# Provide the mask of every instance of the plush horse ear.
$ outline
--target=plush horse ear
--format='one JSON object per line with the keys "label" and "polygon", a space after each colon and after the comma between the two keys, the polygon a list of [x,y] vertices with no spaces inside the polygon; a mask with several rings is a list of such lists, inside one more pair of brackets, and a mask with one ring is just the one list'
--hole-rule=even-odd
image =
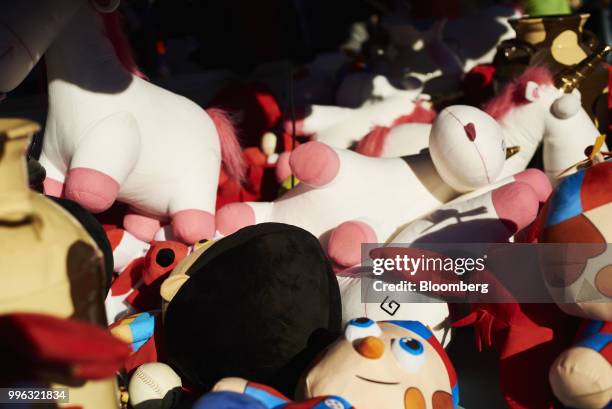
{"label": "plush horse ear", "polygon": [[539,95],[540,90],[538,84],[532,81],[528,81],[525,87],[525,99],[528,101],[533,102],[539,98],[540,94]]}
{"label": "plush horse ear", "polygon": [[98,12],[103,13],[110,13],[114,12],[118,8],[120,4],[120,0],[90,0],[93,6]]}

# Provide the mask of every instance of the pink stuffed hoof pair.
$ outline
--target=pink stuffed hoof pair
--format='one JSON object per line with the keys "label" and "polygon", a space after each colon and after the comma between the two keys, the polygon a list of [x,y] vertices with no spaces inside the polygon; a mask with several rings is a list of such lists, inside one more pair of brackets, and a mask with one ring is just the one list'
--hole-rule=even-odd
{"label": "pink stuffed hoof pair", "polygon": [[[92,213],[100,213],[110,208],[117,198],[120,187],[119,183],[109,176],[96,170],[87,168],[76,168],[70,170],[67,175],[65,184],[47,177],[44,183],[44,189],[46,194],[57,197],[65,197],[78,203]],[[172,215],[172,229],[176,239],[188,244],[192,244],[202,239],[211,239],[215,233],[215,217],[209,212],[196,209],[187,209],[179,211]],[[152,241],[155,235],[161,227],[161,220],[136,213],[130,213],[125,215],[123,222],[125,229],[139,239],[148,242]]]}
{"label": "pink stuffed hoof pair", "polygon": [[[551,190],[550,184],[545,174],[536,170],[528,170],[515,177],[515,182],[507,184],[485,193],[473,200],[474,204],[480,208],[482,204],[488,202],[492,204],[492,209],[477,217],[488,218],[497,217],[499,226],[490,228],[489,236],[478,236],[483,241],[506,241],[512,236],[530,225],[536,218],[540,203],[544,201]],[[331,260],[339,266],[347,268],[360,264],[362,259],[361,244],[378,242],[374,229],[364,221],[352,220],[340,224],[331,234],[328,244],[328,254]],[[398,234],[399,242],[410,243],[420,238],[418,235],[403,235],[403,231]],[[441,209],[453,211],[461,207],[461,201],[454,205],[444,205]],[[469,236],[470,240],[474,240],[479,232],[470,232],[466,229],[466,234],[460,234],[459,237]],[[446,241],[453,242],[457,241],[458,237],[448,237]],[[439,238],[445,240],[443,236]]]}
{"label": "pink stuffed hoof pair", "polygon": [[[280,156],[277,166],[277,178],[283,180],[291,175],[295,176],[300,182],[313,187],[322,187],[334,180],[340,170],[340,161],[336,152],[325,144],[318,142],[310,142],[297,147],[290,155],[286,154]],[[217,212],[216,221],[218,231],[223,235],[229,235],[242,228],[256,223],[255,211],[248,203],[232,203],[223,207]]]}
{"label": "pink stuffed hoof pair", "polygon": [[[310,190],[295,188],[299,191],[291,191],[274,203],[236,203],[228,205],[218,211],[216,221],[218,231],[224,235],[228,235],[246,226],[267,221],[283,220],[294,220],[298,224],[307,222],[312,225],[312,214],[306,222],[306,211],[317,203],[322,203],[326,200],[338,200],[337,194],[346,194],[347,190],[338,190],[343,193],[322,192],[335,185],[340,168],[340,160],[338,152],[324,144],[315,141],[299,146],[289,158],[289,170]],[[496,221],[495,236],[485,240],[500,240],[504,241],[531,223],[534,219],[540,203],[544,201],[551,189],[549,181],[542,172],[535,170],[527,170],[501,183],[491,184],[471,193],[478,197],[478,207],[485,205],[486,211],[482,216]],[[365,213],[354,212],[344,221],[340,218],[332,228],[318,229],[316,235],[326,243],[328,254],[332,261],[340,267],[349,267],[359,264],[361,260],[361,243],[388,241],[388,237],[379,237],[378,231],[374,224],[368,224],[368,218],[376,218],[385,219],[382,208],[374,212]],[[285,201],[289,202],[298,196],[303,199],[299,207],[280,207]],[[408,243],[424,234],[417,229],[410,231]],[[458,207],[471,205],[458,205],[466,199],[460,197],[453,203],[442,207]],[[352,206],[346,201],[352,198],[341,196],[344,201],[338,202],[338,206]],[[406,221],[410,221],[410,209],[407,204],[406,213]],[[316,218],[325,217],[326,213],[319,210]],[[338,184],[345,186],[348,181],[342,180]]]}

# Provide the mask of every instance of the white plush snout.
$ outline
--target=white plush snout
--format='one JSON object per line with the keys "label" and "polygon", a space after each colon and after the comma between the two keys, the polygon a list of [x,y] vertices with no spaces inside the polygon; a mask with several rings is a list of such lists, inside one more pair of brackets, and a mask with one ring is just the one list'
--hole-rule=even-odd
{"label": "white plush snout", "polygon": [[495,180],[502,170],[505,160],[505,143],[501,128],[495,119],[481,110],[470,106],[456,105],[445,108],[434,121],[431,131],[429,141],[429,148],[432,160],[439,174],[445,182],[459,192],[467,192],[486,185]]}
{"label": "white plush snout", "polygon": [[556,100],[555,100],[551,106],[551,112],[556,118],[563,119],[567,119],[577,114],[581,106],[581,96],[579,90],[573,90],[572,93],[564,94]]}

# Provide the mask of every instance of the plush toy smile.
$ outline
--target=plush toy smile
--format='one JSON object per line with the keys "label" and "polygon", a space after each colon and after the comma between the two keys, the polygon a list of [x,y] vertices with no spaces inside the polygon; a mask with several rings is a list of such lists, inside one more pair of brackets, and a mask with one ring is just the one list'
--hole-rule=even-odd
{"label": "plush toy smile", "polygon": [[358,378],[362,380],[367,382],[379,384],[384,385],[397,385],[400,383],[398,382],[387,382],[374,380],[363,377],[359,375],[354,375]]}

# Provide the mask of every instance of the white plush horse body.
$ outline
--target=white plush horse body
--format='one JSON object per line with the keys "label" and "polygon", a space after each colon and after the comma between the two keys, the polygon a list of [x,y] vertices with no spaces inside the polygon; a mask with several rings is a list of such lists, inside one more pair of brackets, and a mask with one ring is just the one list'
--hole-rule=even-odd
{"label": "white plush horse body", "polygon": [[[125,59],[126,49],[121,50],[121,33],[108,22],[117,15],[101,13],[97,2],[71,0],[71,6],[62,9],[65,14],[72,13],[72,17],[64,19],[62,27],[55,27],[55,37],[45,51],[49,88],[49,108],[40,163],[46,168],[45,192],[52,195],[69,197],[94,213],[106,211],[117,199],[129,205],[133,212],[125,217],[125,227],[139,238],[150,240],[158,229],[161,221],[170,218],[177,238],[189,243],[215,235],[214,214],[223,143],[239,148],[231,132],[231,127],[216,111],[208,115],[201,107],[189,100],[159,87],[139,77],[133,66],[126,68]],[[11,26],[24,23],[12,20]],[[238,148],[233,156],[239,155]]]}
{"label": "white plush horse body", "polygon": [[[455,106],[446,108],[436,119],[430,139],[430,152],[402,158],[370,158],[351,151],[332,148],[320,142],[313,141],[300,146],[290,155],[291,172],[300,180],[300,184],[273,202],[232,203],[222,208],[217,214],[217,227],[223,236],[247,225],[265,222],[280,222],[299,226],[316,235],[328,250],[329,255],[339,266],[350,267],[360,262],[360,244],[366,242],[385,242],[403,225],[433,210],[461,194],[491,183],[502,168],[505,157],[505,149],[498,123],[474,107]],[[458,111],[465,122],[456,121]]]}

